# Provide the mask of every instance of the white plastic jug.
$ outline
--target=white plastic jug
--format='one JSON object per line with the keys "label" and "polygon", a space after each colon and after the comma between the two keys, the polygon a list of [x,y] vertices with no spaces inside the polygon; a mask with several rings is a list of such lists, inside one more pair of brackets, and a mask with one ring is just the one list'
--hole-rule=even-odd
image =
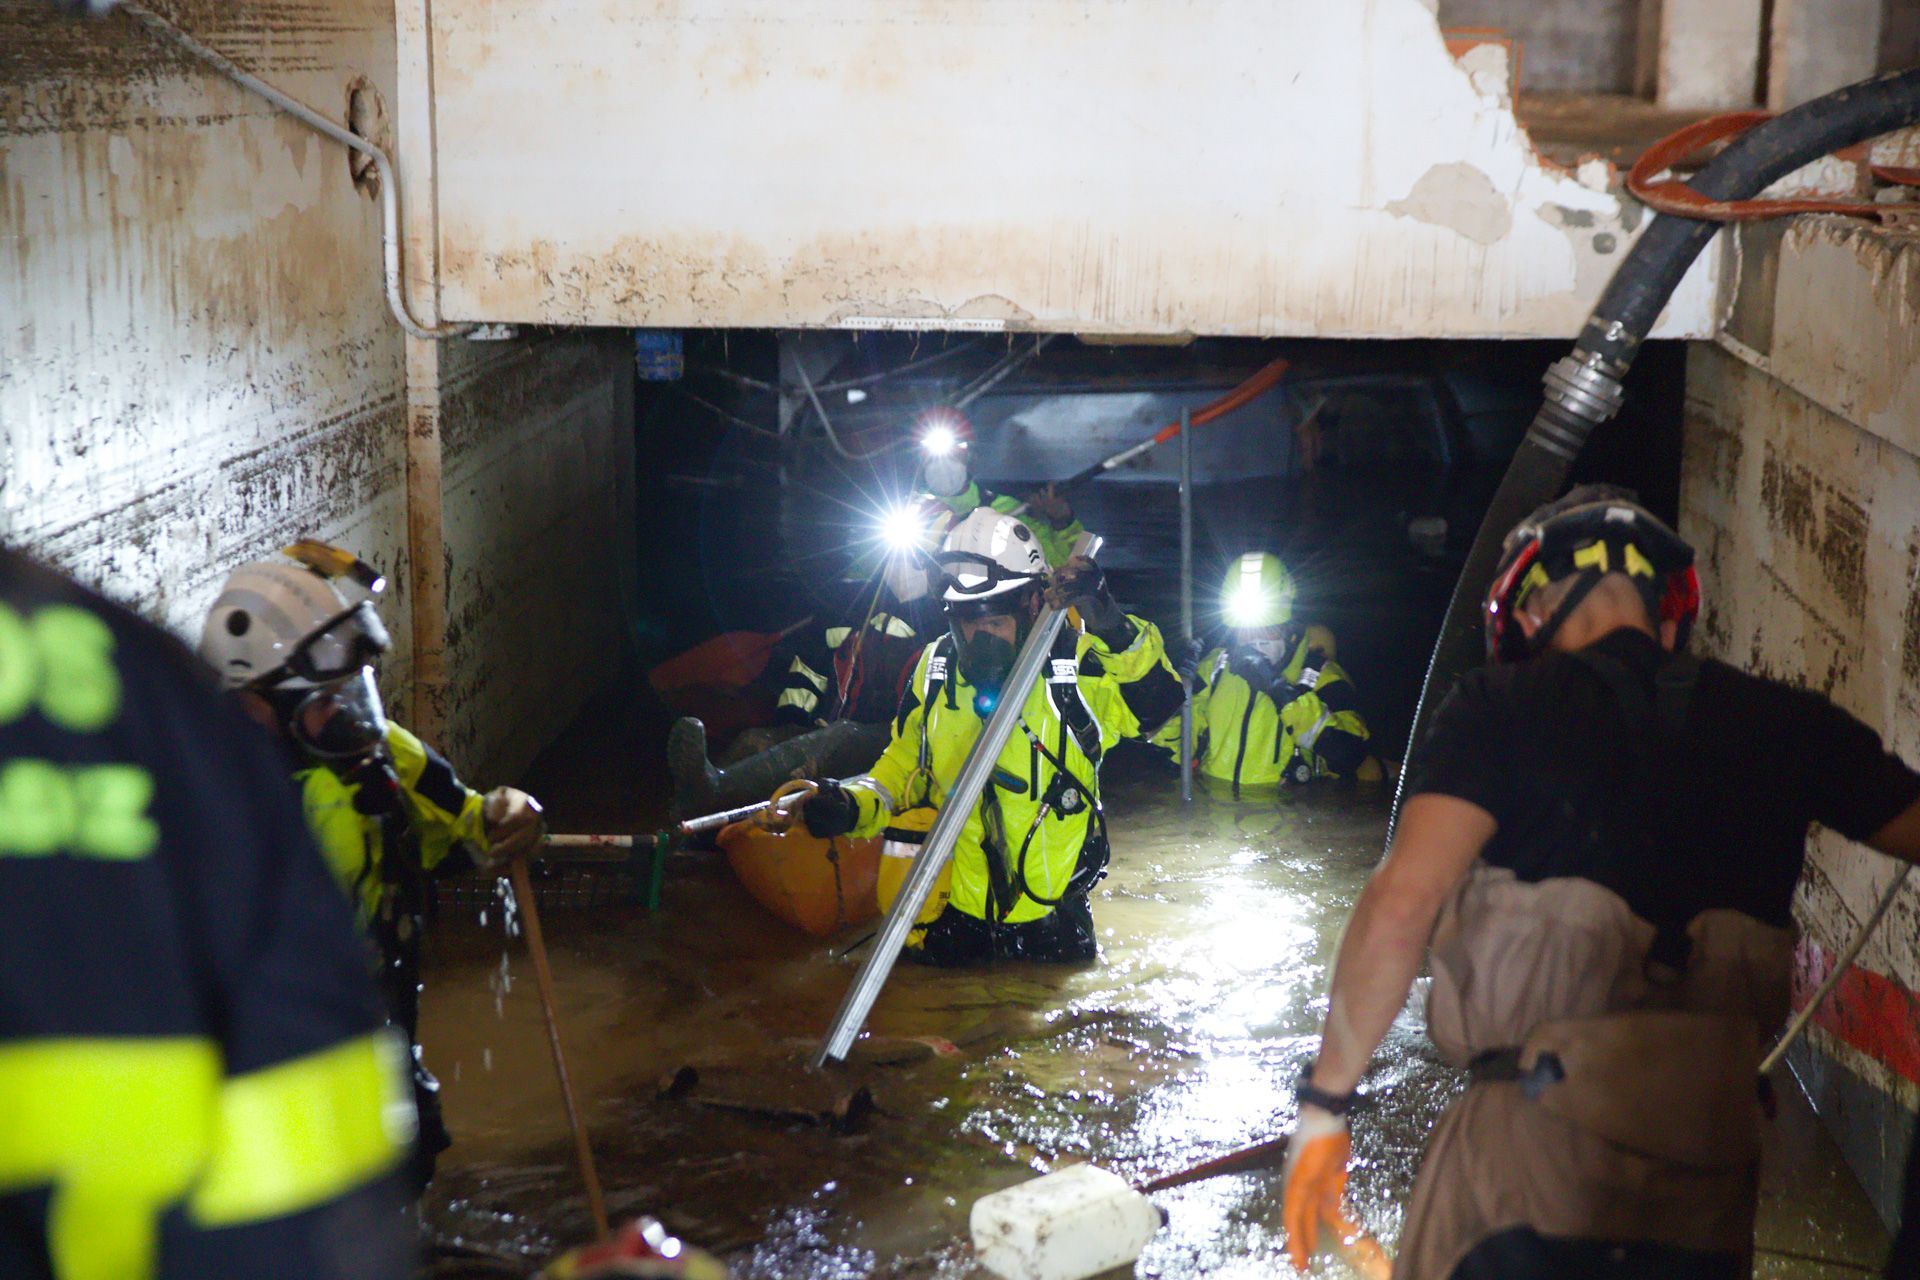
{"label": "white plastic jug", "polygon": [[970,1228],[979,1263],[1005,1280],[1078,1280],[1133,1262],[1164,1221],[1160,1210],[1121,1177],[1090,1164],[1078,1164],[980,1198],[971,1209]]}

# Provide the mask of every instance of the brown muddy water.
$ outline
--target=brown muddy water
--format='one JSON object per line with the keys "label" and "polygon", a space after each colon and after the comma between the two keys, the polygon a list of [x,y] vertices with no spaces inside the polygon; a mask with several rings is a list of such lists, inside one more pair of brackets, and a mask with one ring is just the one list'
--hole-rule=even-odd
{"label": "brown muddy water", "polygon": [[[1238,800],[1201,791],[1189,810],[1164,782],[1109,796],[1115,861],[1094,902],[1102,961],[1084,971],[1010,964],[974,973],[897,968],[854,1064],[815,1075],[804,1066],[857,964],[773,920],[738,887],[719,855],[684,856],[672,865],[659,914],[618,907],[547,912],[567,1044],[614,1218],[649,1212],[747,1277],[963,1276],[974,1274],[965,1223],[974,1199],[1069,1161],[1091,1160],[1140,1181],[1284,1132],[1293,1118],[1291,1086],[1312,1051],[1337,932],[1381,849],[1388,805],[1385,792],[1322,790]],[[547,1053],[532,972],[498,905],[444,911],[432,939],[422,1034],[456,1141],[427,1200],[435,1277],[526,1276],[558,1248],[592,1234]],[[1799,1106],[1776,1132],[1758,1274],[1782,1277],[1859,1276],[1883,1254],[1886,1238],[1832,1146]],[[1391,1248],[1428,1127],[1461,1084],[1420,1036],[1417,991],[1369,1077],[1381,1105],[1356,1125],[1352,1199],[1360,1220]],[[1235,1175],[1158,1196],[1171,1220],[1137,1265],[1141,1277],[1275,1275],[1284,1272],[1277,1175]],[[864,1086],[875,1108],[849,1131],[832,1118]],[[688,1092],[663,1087],[685,1067],[699,1078]],[[1339,1261],[1321,1259],[1316,1275],[1350,1275]]]}

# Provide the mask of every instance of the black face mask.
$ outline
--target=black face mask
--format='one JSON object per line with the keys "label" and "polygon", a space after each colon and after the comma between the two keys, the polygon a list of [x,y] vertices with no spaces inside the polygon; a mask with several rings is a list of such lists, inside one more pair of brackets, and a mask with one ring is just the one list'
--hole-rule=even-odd
{"label": "black face mask", "polygon": [[330,765],[343,782],[357,788],[353,797],[353,806],[356,812],[366,816],[382,816],[399,811],[401,797],[401,783],[383,748],[355,762],[335,762]]}
{"label": "black face mask", "polygon": [[956,637],[958,667],[963,678],[978,691],[991,697],[997,695],[1011,671],[1016,655],[1015,647],[1002,637],[983,630],[975,633],[971,640]]}

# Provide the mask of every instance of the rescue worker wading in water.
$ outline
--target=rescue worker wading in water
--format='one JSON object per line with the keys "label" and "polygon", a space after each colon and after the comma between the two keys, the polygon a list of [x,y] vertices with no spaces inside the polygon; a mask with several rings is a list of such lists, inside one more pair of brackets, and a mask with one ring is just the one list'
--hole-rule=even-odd
{"label": "rescue worker wading in water", "polygon": [[[1309,782],[1317,776],[1336,775],[1379,781],[1382,769],[1368,754],[1369,731],[1358,710],[1353,682],[1334,658],[1334,636],[1324,625],[1299,623],[1293,616],[1294,584],[1284,564],[1272,554],[1254,552],[1234,559],[1222,587],[1222,614],[1230,630],[1229,643],[1206,654],[1197,665],[1193,717],[1196,766],[1201,775],[1238,788]],[[1176,715],[1153,736],[1155,744],[1177,752],[1181,722]]]}
{"label": "rescue worker wading in water", "polygon": [[[1022,698],[1019,731],[1010,737],[954,849],[947,901],[910,935],[906,956],[928,963],[957,966],[1001,958],[1056,962],[1087,962],[1097,955],[1088,895],[1109,861],[1105,822],[1099,799],[1098,766],[1107,747],[1138,732],[1142,715],[1158,722],[1182,696],[1154,625],[1125,614],[1113,601],[1098,567],[1085,557],[1071,559],[1049,582],[1046,561],[1033,532],[1013,516],[979,508],[953,529],[937,559],[946,575],[944,597],[951,630],[926,648],[909,681],[889,746],[869,774],[844,783],[822,782],[800,812],[814,836],[889,834],[903,840],[925,831],[953,785],[984,723],[1004,696]],[[1064,629],[1039,679],[1024,691],[1003,685],[1041,607],[1044,590],[1055,606],[1077,608],[1086,630]]]}
{"label": "rescue worker wading in water", "polygon": [[1283,1204],[1290,1254],[1303,1270],[1321,1227],[1343,1232],[1348,1109],[1369,1057],[1404,1004],[1430,937],[1429,1033],[1445,1059],[1471,1070],[1472,1085],[1437,1124],[1412,1194],[1394,1274],[1400,1277],[1743,1277],[1751,1274],[1761,1115],[1756,1065],[1786,1018],[1792,938],[1789,909],[1812,821],[1910,862],[1920,855],[1920,777],[1883,749],[1875,733],[1816,695],[1682,653],[1699,601],[1691,548],[1623,491],[1591,485],[1537,511],[1511,533],[1485,608],[1491,665],[1462,677],[1441,707],[1412,774],[1391,848],[1360,897],[1341,943],[1319,1057],[1303,1080]]}
{"label": "rescue worker wading in water", "polygon": [[252,562],[233,571],[207,616],[200,650],[247,713],[281,738],[314,839],[378,951],[380,984],[390,1021],[408,1039],[419,1124],[411,1174],[416,1194],[430,1180],[437,1155],[451,1143],[440,1114],[437,1082],[423,1062],[417,1039],[421,946],[427,879],[480,865],[505,874],[509,861],[534,849],[543,837],[539,806],[523,792],[501,786],[483,796],[462,784],[446,759],[384,715],[375,681],[376,665],[391,643],[373,605],[386,584],[379,574],[349,553],[313,541],[287,549],[292,560]]}

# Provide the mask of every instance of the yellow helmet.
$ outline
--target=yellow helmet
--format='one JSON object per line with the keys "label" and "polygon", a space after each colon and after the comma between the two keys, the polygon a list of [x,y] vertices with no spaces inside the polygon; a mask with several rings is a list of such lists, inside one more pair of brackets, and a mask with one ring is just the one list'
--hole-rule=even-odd
{"label": "yellow helmet", "polygon": [[1290,621],[1295,590],[1291,575],[1278,557],[1270,553],[1250,552],[1235,559],[1230,566],[1222,587],[1221,606],[1224,619],[1234,629],[1249,629],[1281,625]]}

